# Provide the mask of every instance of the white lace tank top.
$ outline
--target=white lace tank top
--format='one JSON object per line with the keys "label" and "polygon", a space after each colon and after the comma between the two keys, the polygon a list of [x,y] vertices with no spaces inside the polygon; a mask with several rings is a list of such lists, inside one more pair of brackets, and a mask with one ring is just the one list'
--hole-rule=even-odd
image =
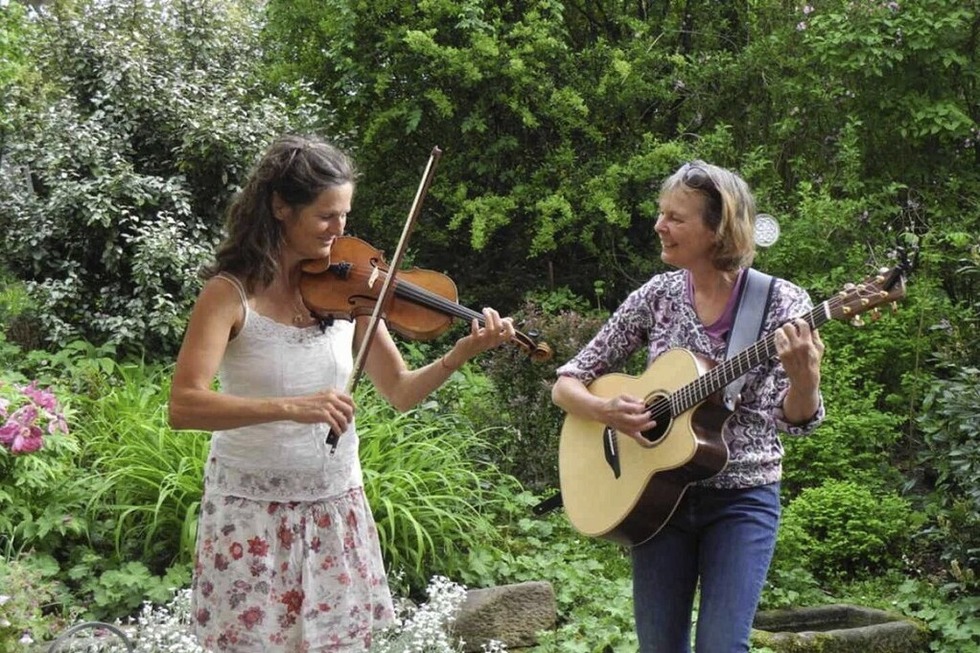
{"label": "white lace tank top", "polygon": [[[330,429],[327,424],[306,424],[289,421],[278,421],[214,432],[205,473],[207,492],[268,501],[313,501],[340,495],[363,484],[358,454],[358,439],[353,422],[341,437],[333,454],[325,441]],[[244,397],[274,397],[303,395],[330,388],[343,389],[353,369],[352,345],[355,325],[351,322],[339,320],[322,332],[319,326],[299,328],[279,323],[256,312],[249,307],[243,286],[238,279],[221,273],[220,277],[236,286],[241,297],[245,316],[240,332],[229,343],[219,369],[221,392]]]}

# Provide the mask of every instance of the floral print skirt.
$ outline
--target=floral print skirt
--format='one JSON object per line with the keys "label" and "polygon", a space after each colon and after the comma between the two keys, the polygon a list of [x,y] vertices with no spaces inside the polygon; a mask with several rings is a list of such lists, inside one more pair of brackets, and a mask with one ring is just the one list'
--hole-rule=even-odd
{"label": "floral print skirt", "polygon": [[391,625],[395,615],[383,565],[376,528],[361,487],[337,497],[313,502],[267,502],[228,496],[204,496],[199,524],[191,609],[195,631],[203,647],[216,652],[352,652],[369,650],[373,631]]}

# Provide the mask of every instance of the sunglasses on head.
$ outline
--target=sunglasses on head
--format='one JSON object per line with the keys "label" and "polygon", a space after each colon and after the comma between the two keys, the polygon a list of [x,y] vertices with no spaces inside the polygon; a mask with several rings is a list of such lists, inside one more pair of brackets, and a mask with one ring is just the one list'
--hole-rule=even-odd
{"label": "sunglasses on head", "polygon": [[721,195],[714,181],[707,170],[697,162],[685,163],[685,169],[682,175],[682,182],[690,188],[702,191],[708,194],[720,204],[723,201]]}

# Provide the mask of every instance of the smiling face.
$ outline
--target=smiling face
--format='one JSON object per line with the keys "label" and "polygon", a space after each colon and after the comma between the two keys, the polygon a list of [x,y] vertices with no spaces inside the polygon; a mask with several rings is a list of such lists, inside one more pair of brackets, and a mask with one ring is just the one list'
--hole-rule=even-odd
{"label": "smiling face", "polygon": [[674,267],[690,269],[705,265],[712,265],[712,254],[715,249],[715,234],[707,225],[704,219],[707,197],[702,193],[681,188],[677,188],[664,194],[660,200],[660,210],[655,227],[662,245],[661,260]]}
{"label": "smiling face", "polygon": [[328,258],[335,239],[343,235],[351,207],[354,188],[352,183],[345,183],[326,188],[309,204],[299,207],[292,207],[274,199],[275,217],[282,222],[283,254],[294,260],[304,260]]}

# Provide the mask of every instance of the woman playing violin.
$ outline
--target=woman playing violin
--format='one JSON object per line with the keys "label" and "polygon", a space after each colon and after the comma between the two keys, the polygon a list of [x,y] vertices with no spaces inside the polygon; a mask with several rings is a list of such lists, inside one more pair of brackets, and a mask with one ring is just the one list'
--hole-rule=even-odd
{"label": "woman playing violin", "polygon": [[[214,265],[204,271],[205,284],[195,304],[177,360],[170,399],[170,423],[175,428],[213,431],[199,519],[192,597],[193,624],[201,644],[214,651],[365,651],[370,645],[373,631],[392,623],[393,609],[373,518],[363,491],[353,399],[343,390],[354,366],[353,354],[367,331],[367,316],[321,327],[305,308],[299,287],[303,262],[330,257],[332,243],[344,233],[354,194],[356,171],[344,152],[315,137],[286,136],[270,146],[228,209],[225,239],[218,248]],[[512,322],[489,307],[443,357],[419,369],[409,369],[382,320],[364,360],[364,370],[385,400],[401,411],[411,408],[446,381],[455,369],[478,354],[512,339],[515,333]],[[341,435],[334,452],[325,441],[330,432]],[[211,388],[216,375],[220,380],[220,392]]]}

